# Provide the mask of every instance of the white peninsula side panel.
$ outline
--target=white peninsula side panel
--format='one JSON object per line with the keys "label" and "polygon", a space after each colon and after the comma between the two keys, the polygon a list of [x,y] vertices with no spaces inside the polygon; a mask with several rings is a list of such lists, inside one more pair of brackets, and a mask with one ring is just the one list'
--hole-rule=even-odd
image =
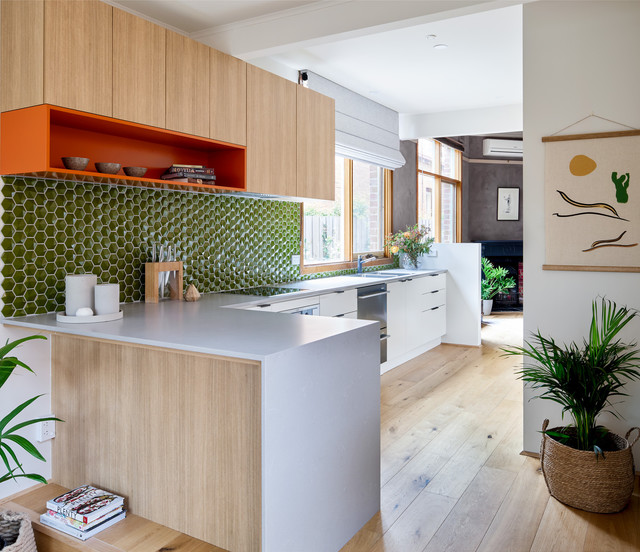
{"label": "white peninsula side panel", "polygon": [[263,529],[263,552],[337,552],[380,508],[380,389],[379,338],[376,324],[372,324],[282,354],[269,356],[263,365],[262,411],[263,427],[263,483],[262,487]]}
{"label": "white peninsula side panel", "polygon": [[461,345],[476,346],[481,346],[481,244],[471,243],[441,244],[434,244],[435,256],[421,256],[419,265],[421,269],[428,269],[447,270],[447,332],[442,338],[442,342]]}

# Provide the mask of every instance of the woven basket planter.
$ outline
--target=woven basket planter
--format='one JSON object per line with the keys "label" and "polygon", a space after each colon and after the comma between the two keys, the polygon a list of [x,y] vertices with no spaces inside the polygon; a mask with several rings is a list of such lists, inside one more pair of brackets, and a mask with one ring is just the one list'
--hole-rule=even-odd
{"label": "woven basket planter", "polygon": [[[541,466],[550,494],[559,501],[569,506],[591,512],[600,513],[612,513],[621,511],[628,504],[634,489],[635,474],[632,447],[640,437],[640,428],[635,427],[629,430],[624,438],[612,433],[609,434],[617,450],[605,451],[605,458],[597,457],[594,452],[578,450],[565,445],[544,434],[541,446]],[[630,435],[635,429],[639,433],[632,442],[628,441]],[[549,420],[544,420],[542,430],[547,431]],[[552,431],[565,431],[564,427],[556,427]]]}
{"label": "woven basket planter", "polygon": [[8,511],[0,511],[0,536],[5,542],[5,546],[1,552],[37,552],[35,539],[30,518],[27,514],[23,513]]}

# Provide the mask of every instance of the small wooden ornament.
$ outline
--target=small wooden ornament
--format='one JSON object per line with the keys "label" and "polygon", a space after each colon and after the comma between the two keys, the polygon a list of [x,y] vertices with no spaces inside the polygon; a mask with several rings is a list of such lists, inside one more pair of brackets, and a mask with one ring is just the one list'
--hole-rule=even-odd
{"label": "small wooden ornament", "polygon": [[184,299],[188,302],[192,302],[200,300],[201,296],[194,284],[190,284],[187,288],[184,295]]}

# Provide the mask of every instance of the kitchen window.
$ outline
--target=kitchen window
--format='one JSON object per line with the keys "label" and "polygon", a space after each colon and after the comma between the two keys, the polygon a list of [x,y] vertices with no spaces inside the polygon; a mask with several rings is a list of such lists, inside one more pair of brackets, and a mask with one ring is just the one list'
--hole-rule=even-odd
{"label": "kitchen window", "polygon": [[418,223],[429,227],[437,242],[446,243],[453,243],[461,241],[461,170],[462,156],[461,152],[434,139],[419,139],[417,146],[418,169],[417,174],[417,215]]}
{"label": "kitchen window", "polygon": [[352,268],[360,254],[372,254],[383,259],[370,264],[391,262],[385,258],[384,238],[390,231],[391,171],[371,164],[336,156],[335,201],[305,200],[302,205],[303,235],[304,244],[301,266],[301,271],[305,273]]}

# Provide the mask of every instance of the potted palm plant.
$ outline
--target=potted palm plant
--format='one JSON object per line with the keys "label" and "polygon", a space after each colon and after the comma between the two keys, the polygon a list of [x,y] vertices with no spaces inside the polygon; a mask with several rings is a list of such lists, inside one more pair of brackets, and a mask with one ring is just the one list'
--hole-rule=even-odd
{"label": "potted palm plant", "polygon": [[[553,401],[562,406],[562,416],[568,415],[573,423],[564,426],[548,429],[548,419],[542,425],[541,466],[550,494],[565,504],[591,512],[608,513],[620,511],[626,506],[633,492],[635,473],[631,446],[640,438],[640,428],[631,428],[623,439],[597,423],[598,416],[606,411],[618,417],[611,399],[625,396],[624,386],[627,381],[640,379],[640,357],[635,342],[626,344],[616,337],[638,314],[636,310],[617,306],[615,302],[603,299],[592,301],[592,318],[588,336],[581,345],[574,343],[560,345],[552,338],[542,336],[538,330],[523,347],[504,348],[505,355],[524,355],[523,368],[518,372],[520,379],[541,393],[536,397]],[[629,437],[635,429],[639,434],[629,443]]]}
{"label": "potted palm plant", "polygon": [[[18,433],[22,429],[40,422],[58,420],[54,417],[48,417],[32,419],[16,423],[16,419],[24,410],[42,395],[38,395],[23,402],[14,408],[0,420],[0,457],[6,473],[0,472],[0,483],[21,478],[29,479],[46,484],[46,480],[42,475],[33,473],[26,473],[18,455],[21,449],[41,461],[46,461],[33,443]],[[0,514],[0,549],[4,548],[4,552],[36,552],[35,542],[30,519],[27,514],[2,510]],[[0,350],[0,390],[16,368],[21,367],[33,373],[31,368],[14,356],[8,356],[13,349],[24,342],[34,339],[46,339],[43,335],[33,335],[6,343]]]}
{"label": "potted palm plant", "polygon": [[516,283],[514,278],[509,276],[506,268],[493,265],[489,259],[484,257],[481,259],[482,265],[483,278],[481,282],[481,288],[482,310],[483,315],[487,315],[491,314],[493,303],[493,299],[496,295],[506,293],[511,289],[515,287]]}

